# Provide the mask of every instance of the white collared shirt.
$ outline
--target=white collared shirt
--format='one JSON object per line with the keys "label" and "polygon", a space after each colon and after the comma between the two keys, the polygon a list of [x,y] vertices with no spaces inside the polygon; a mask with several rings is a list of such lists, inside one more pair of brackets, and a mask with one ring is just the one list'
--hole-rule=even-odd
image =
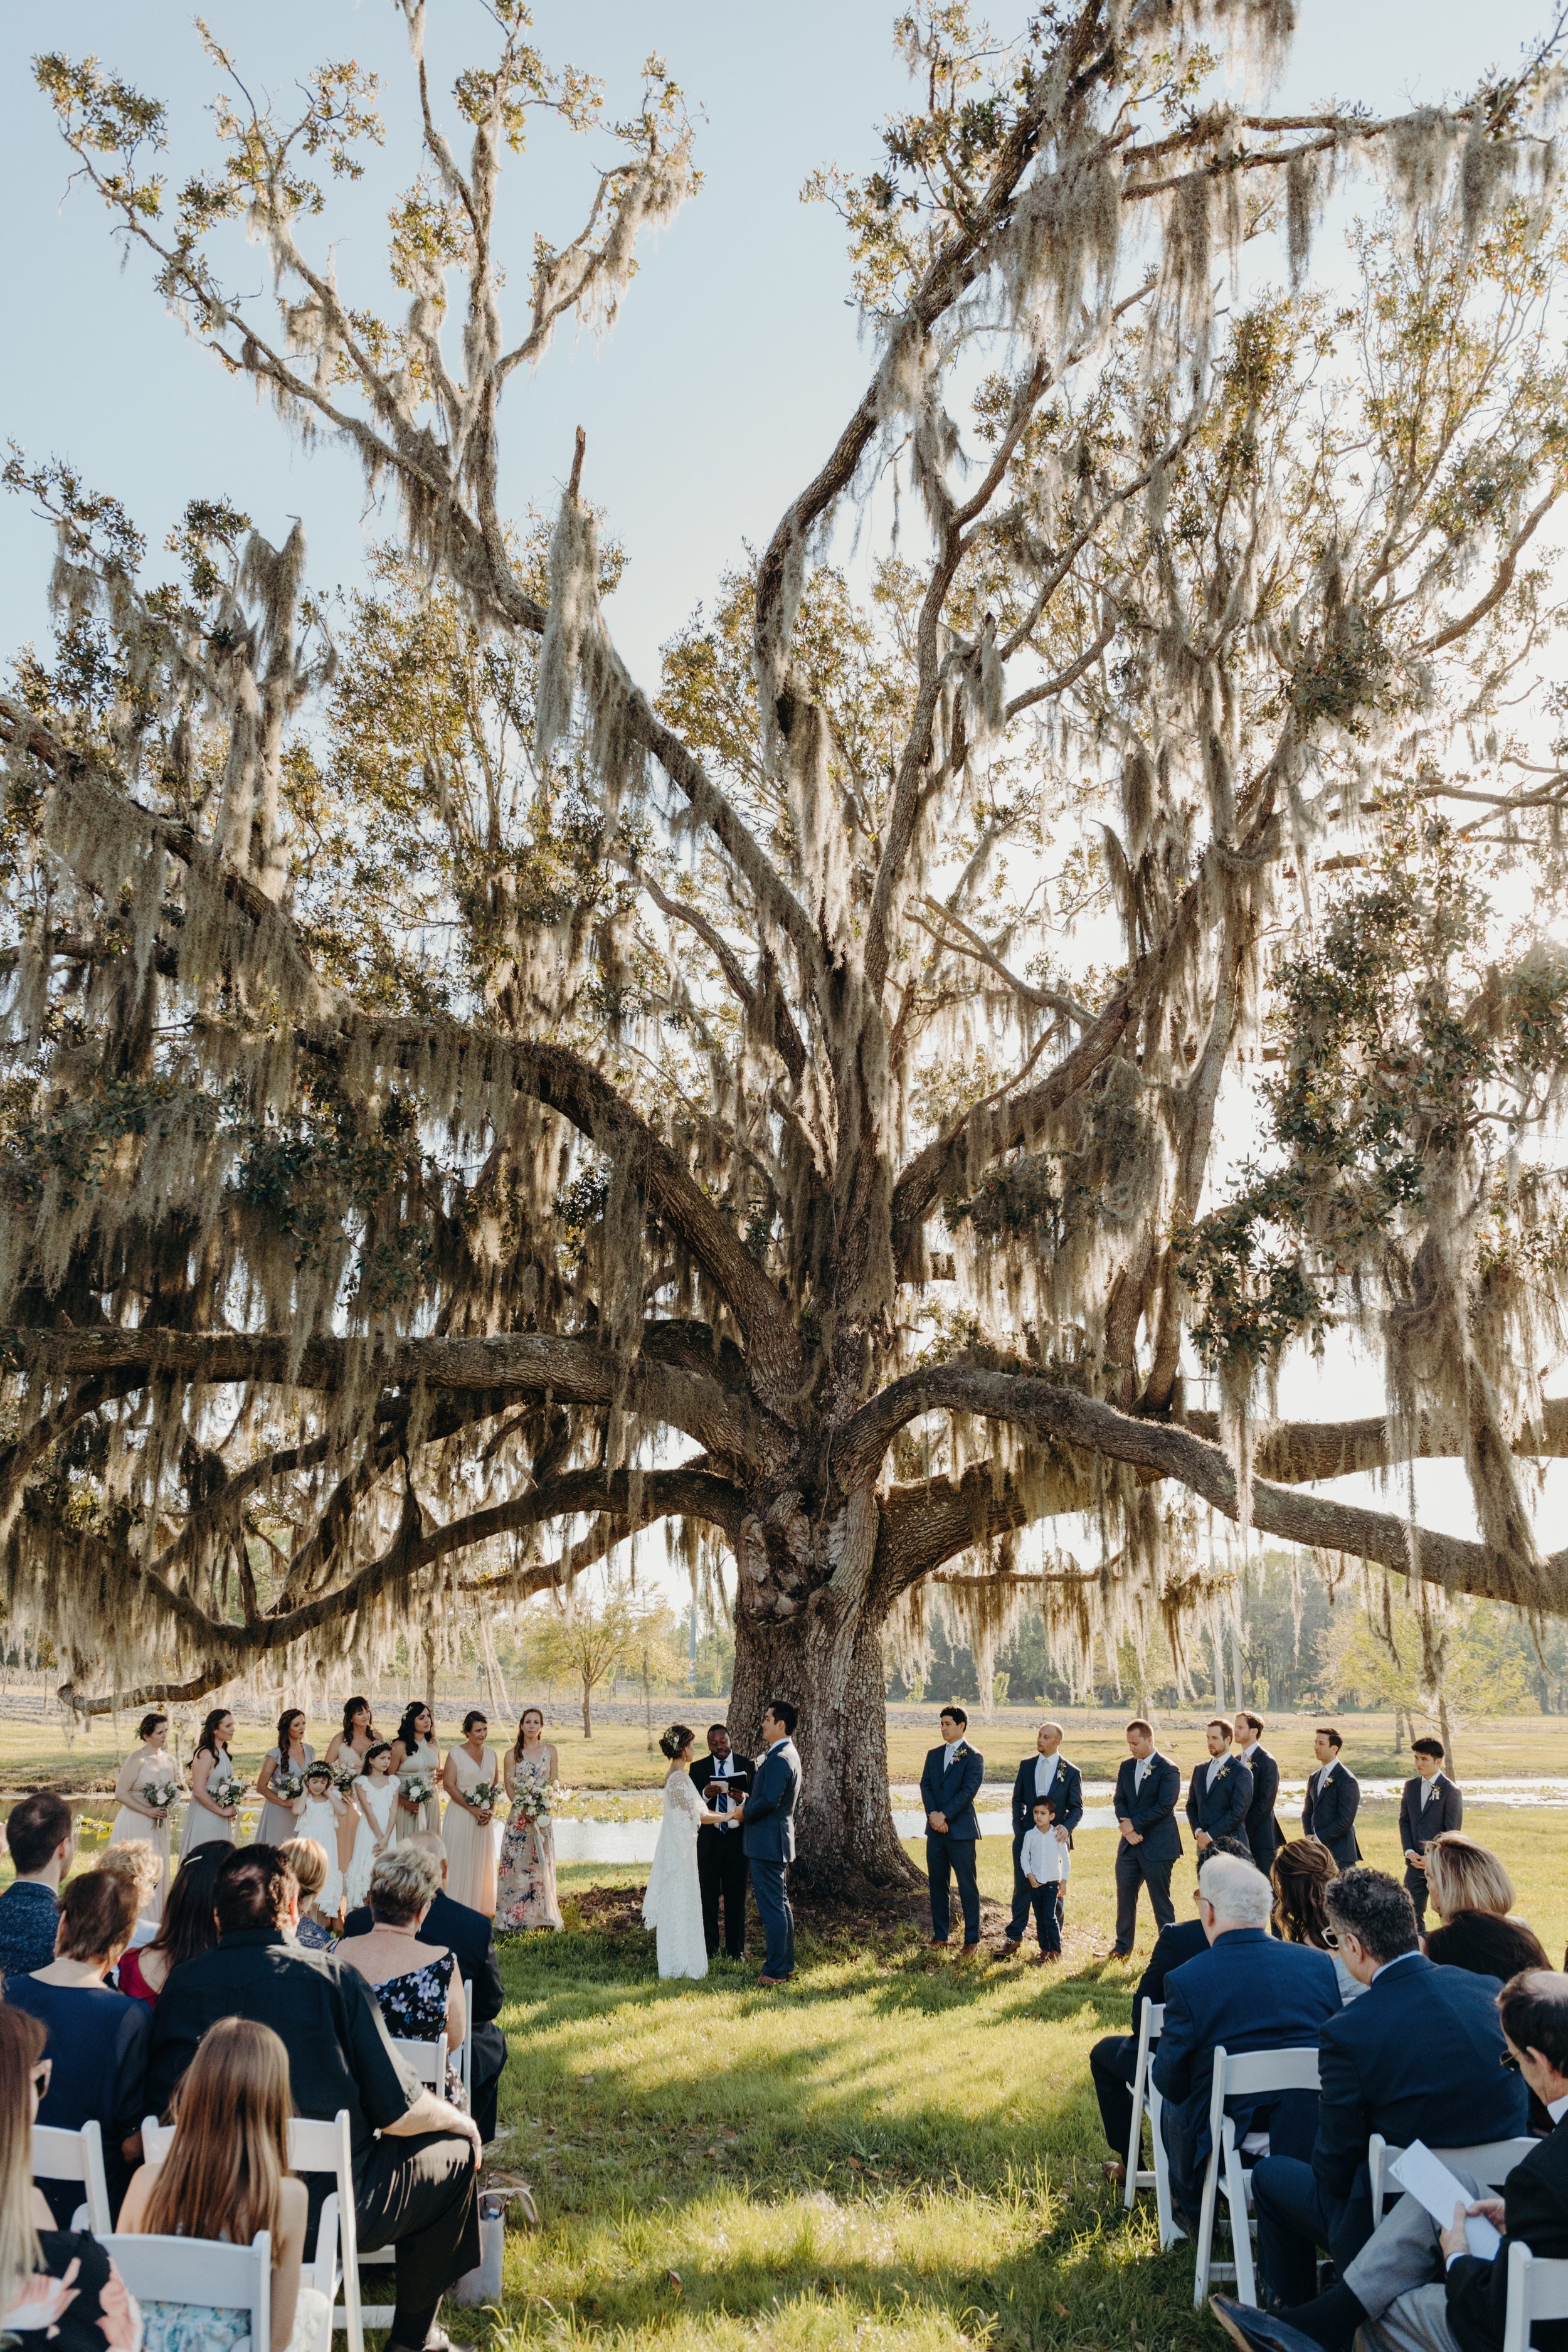
{"label": "white collared shirt", "polygon": [[946,1744],[944,1749],[944,1769],[952,1766],[964,1744],[964,1740],[962,1735],[958,1740]]}
{"label": "white collared shirt", "polygon": [[1562,2120],[1565,2113],[1568,2113],[1568,2094],[1546,2104],[1548,2114],[1554,2125]]}
{"label": "white collared shirt", "polygon": [[1420,1801],[1423,1808],[1437,1791],[1437,1784],[1440,1775],[1435,1773],[1431,1778],[1423,1780]]}
{"label": "white collared shirt", "polygon": [[1380,1964],[1374,1974],[1374,1980],[1403,1962],[1421,1956],[1418,1951],[1411,1951],[1395,1956],[1393,1959]]}
{"label": "white collared shirt", "polygon": [[1134,1788],[1135,1791],[1142,1787],[1143,1780],[1155,1759],[1152,1754],[1147,1757],[1135,1759]]}
{"label": "white collared shirt", "polygon": [[1037,1799],[1049,1794],[1056,1776],[1059,1759],[1058,1752],[1047,1757],[1037,1755],[1035,1763],[1035,1785]]}
{"label": "white collared shirt", "polygon": [[1068,1850],[1057,1837],[1054,1829],[1043,1832],[1035,1824],[1025,1833],[1020,1852],[1020,1867],[1026,1878],[1034,1878],[1043,1884],[1066,1881],[1070,1868]]}
{"label": "white collared shirt", "polygon": [[1335,1759],[1319,1768],[1318,1783],[1320,1790],[1337,1766],[1339,1759]]}
{"label": "white collared shirt", "polygon": [[1208,1765],[1205,1788],[1211,1790],[1221,1769],[1228,1759],[1223,1755],[1211,1759]]}
{"label": "white collared shirt", "polygon": [[1250,1769],[1252,1759],[1260,1743],[1256,1739],[1246,1744],[1237,1752],[1242,1760]]}
{"label": "white collared shirt", "polygon": [[[734,1776],[735,1761],[732,1750],[722,1759],[713,1757],[710,1751],[710,1778],[727,1780]],[[730,1811],[730,1798],[727,1791],[720,1794],[713,1810],[722,1812]],[[724,1825],[724,1833],[737,1824],[729,1823]]]}

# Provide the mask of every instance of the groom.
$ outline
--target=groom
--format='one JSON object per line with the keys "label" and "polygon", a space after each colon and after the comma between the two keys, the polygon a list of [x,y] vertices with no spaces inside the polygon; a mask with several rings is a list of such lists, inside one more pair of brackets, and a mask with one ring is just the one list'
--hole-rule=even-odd
{"label": "groom", "polygon": [[771,1700],[761,1720],[765,1752],[758,1760],[751,1793],[742,1801],[742,1847],[750,1864],[753,1895],[765,1929],[766,1950],[760,1983],[770,1987],[786,1981],[794,1973],[794,1920],[788,1896],[787,1868],[795,1854],[794,1816],[800,1782],[800,1759],[792,1740],[799,1712],[788,1700]]}

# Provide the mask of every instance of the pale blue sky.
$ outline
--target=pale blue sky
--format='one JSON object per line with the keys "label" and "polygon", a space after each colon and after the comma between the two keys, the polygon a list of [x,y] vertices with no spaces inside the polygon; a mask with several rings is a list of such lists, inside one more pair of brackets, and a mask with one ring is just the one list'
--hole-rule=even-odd
{"label": "pale blue sky", "polygon": [[[608,341],[563,340],[531,383],[516,383],[504,426],[505,486],[512,511],[553,505],[579,420],[589,432],[588,486],[631,558],[616,612],[616,631],[638,675],[649,678],[658,646],[748,540],[760,541],[835,437],[868,368],[847,296],[840,226],[831,212],[797,202],[807,172],[831,158],[862,168],[875,156],[877,121],[903,98],[888,0],[795,0],[785,9],[745,0],[543,0],[536,13],[541,47],[605,75],[612,113],[632,100],[640,58],[657,46],[703,115],[698,150],[706,184],[652,248]],[[5,93],[0,173],[8,334],[0,353],[0,428],[33,457],[68,456],[93,484],[118,493],[155,543],[191,495],[227,495],[275,537],[303,512],[318,584],[352,581],[365,544],[361,481],[347,453],[324,445],[309,456],[161,311],[141,257],[122,271],[97,202],[65,191],[67,161],[26,67],[43,41],[102,60],[171,105],[176,167],[198,152],[212,77],[183,7],[55,0],[47,10],[13,6],[0,21],[0,87]],[[1488,62],[1509,63],[1548,13],[1542,0],[1301,0],[1301,32],[1285,98],[1361,97],[1382,108],[1464,85]],[[282,89],[308,61],[352,55],[384,74],[393,124],[409,120],[401,11],[384,0],[271,0],[268,9],[211,0],[206,17],[256,87]],[[520,297],[534,226],[558,237],[577,225],[591,161],[605,159],[607,142],[542,142],[510,218]],[[17,500],[0,501],[0,655],[43,628],[47,534]],[[374,268],[392,171],[386,165],[330,215],[344,282]],[[432,52],[440,64],[483,52],[484,19],[470,0],[433,0]],[[239,251],[237,280],[263,289],[264,257]]]}

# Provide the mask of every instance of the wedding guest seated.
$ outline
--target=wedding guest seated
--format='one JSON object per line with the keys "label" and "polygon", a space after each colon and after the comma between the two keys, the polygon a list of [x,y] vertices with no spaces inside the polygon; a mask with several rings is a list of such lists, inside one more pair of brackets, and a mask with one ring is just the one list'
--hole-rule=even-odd
{"label": "wedding guest seated", "polygon": [[213,1913],[213,1891],[219,1865],[229,1849],[224,1842],[207,1841],[194,1848],[179,1865],[169,1890],[159,1931],[151,1945],[123,1953],[117,1972],[118,1989],[153,2008],[173,1968],[212,1948],[217,1939]]}
{"label": "wedding guest seated", "polygon": [[[150,2025],[146,2005],[109,1987],[105,1980],[127,1947],[136,1911],[133,1885],[117,1874],[96,1870],[79,1874],[68,1884],[61,1900],[55,1958],[37,1971],[5,1979],[5,2002],[36,2017],[45,2028],[52,2076],[39,2110],[43,2124],[75,2130],[90,2119],[100,2125],[106,2176],[112,2201],[124,2190],[132,2163],[139,2159]],[[79,2183],[51,2183],[46,2191],[58,2224],[65,2227],[81,2197]]]}
{"label": "wedding guest seated", "polygon": [[[1327,2291],[1276,2315],[1241,2306],[1225,2295],[1213,2298],[1211,2307],[1234,2343],[1254,2352],[1347,2352],[1352,2339],[1359,2352],[1502,2352],[1508,2290],[1507,2249],[1517,2238],[1539,2259],[1568,2260],[1568,1976],[1532,1970],[1507,1983],[1497,1999],[1506,2058],[1552,2118],[1553,2129],[1507,2175],[1500,2199],[1458,2166],[1450,2166],[1469,2198],[1466,2211],[1484,2213],[1504,2235],[1495,2259],[1472,2256],[1458,2216],[1445,2229],[1432,2220],[1413,2195],[1403,2196]],[[1536,2322],[1531,2339],[1538,2352],[1566,2352],[1568,2322]]]}
{"label": "wedding guest seated", "polygon": [[1445,1921],[1462,1910],[1487,1913],[1500,1917],[1512,1911],[1517,1893],[1500,1857],[1461,1832],[1448,1832],[1432,1842],[1426,1853],[1427,1887],[1434,1905]]}
{"label": "wedding guest seated", "polygon": [[1402,2147],[1418,2138],[1434,2147],[1455,2147],[1512,2137],[1525,2131],[1527,2101],[1522,2084],[1501,2066],[1503,2042],[1496,2009],[1497,1979],[1436,1967],[1419,1951],[1412,1897],[1390,1874],[1358,1866],[1333,1879],[1325,1895],[1329,1922],[1347,1967],[1369,1989],[1366,1998],[1340,2011],[1322,2031],[1318,2126],[1310,2162],[1272,2155],[1256,2168],[1253,2180],[1260,2269],[1271,2295],[1286,2304],[1303,2301],[1311,2292],[1319,2247],[1327,2250],[1341,2273],[1373,2229],[1365,2155],[1372,2132]]}
{"label": "wedding guest seated", "polygon": [[[1145,2002],[1163,2003],[1167,1978],[1173,1970],[1208,1948],[1209,1939],[1200,1916],[1175,1922],[1162,1929],[1132,1998],[1131,2034],[1105,2036],[1092,2046],[1089,2062],[1107,2140],[1114,2152],[1101,2166],[1105,2175],[1121,2186],[1126,2183],[1125,2154],[1130,2145],[1132,2112],[1131,2093],[1135,2075],[1137,2045]],[[1241,1837],[1215,1840],[1210,1853],[1226,1853],[1245,1863],[1252,1860],[1250,1843]],[[1195,1906],[1201,1898],[1195,1886],[1193,1898]]]}
{"label": "wedding guest seated", "polygon": [[[163,1859],[150,1841],[138,1839],[115,1842],[103,1849],[91,1867],[123,1878],[132,1889],[136,1899],[136,1922],[141,1922],[156,1895],[163,1879]],[[133,1922],[132,1937],[138,1933]]]}
{"label": "wedding guest seated", "polygon": [[[245,2014],[272,2027],[288,2049],[293,2105],[300,2115],[330,2120],[342,2108],[349,2114],[360,2242],[395,2246],[395,2309],[388,2341],[395,2352],[417,2352],[426,2342],[442,2294],[479,2261],[477,2174],[481,2145],[473,2121],[417,2081],[394,2050],[374,1996],[362,1976],[333,1955],[301,1948],[293,1938],[298,1918],[298,1885],[277,1848],[255,1844],[224,1852],[214,1887],[218,1941],[215,1948],[171,1971],[154,2014],[147,2100],[159,2110],[168,2103],[208,2029],[222,2017]],[[327,2176],[311,2176],[312,2230]]]}
{"label": "wedding guest seated", "polygon": [[0,1898],[0,1974],[24,1974],[46,1964],[53,1957],[58,1913],[58,1892],[74,1850],[74,1825],[68,1806],[55,1792],[44,1790],[21,1798],[12,1808],[5,1823],[5,1839],[15,1870],[14,1883]]}
{"label": "wedding guest seated", "polygon": [[1531,1969],[1551,1971],[1551,1963],[1537,1936],[1523,1921],[1479,1910],[1458,1909],[1427,1934],[1424,1943],[1427,1958],[1436,1966],[1459,1969],[1506,1982],[1514,1976]]}
{"label": "wedding guest seated", "polygon": [[[507,2056],[507,2042],[498,2021],[505,1995],[494,1946],[493,1923],[486,1914],[454,1900],[446,1890],[447,1853],[443,1840],[435,1832],[420,1832],[402,1842],[431,1854],[438,1865],[442,1885],[433,1898],[425,1925],[426,1940],[448,1947],[457,1956],[458,1977],[469,1986],[472,1997],[473,2024],[470,2056],[470,2105],[483,2138],[489,2141],[496,2137],[499,2088]],[[373,1926],[369,1905],[350,1912],[344,1925],[344,1935],[363,1935]]]}
{"label": "wedding guest seated", "polygon": [[1332,1943],[1325,1906],[1326,1891],[1340,1868],[1329,1848],[1316,1838],[1300,1838],[1285,1842],[1276,1852],[1271,1875],[1276,1895],[1273,1916],[1276,1930],[1284,1940],[1327,1951],[1334,1965],[1342,2003],[1362,1995],[1366,1988],[1352,1976]]}
{"label": "wedding guest seated", "polygon": [[[1233,2053],[1316,2045],[1327,2020],[1340,2012],[1338,1987],[1328,1955],[1273,1938],[1268,1932],[1272,1897],[1270,1885],[1252,1864],[1226,1854],[1205,1860],[1199,1873],[1199,1912],[1210,1948],[1172,1972],[1164,1988],[1164,2025],[1152,2062],[1152,2079],[1165,2104],[1162,2119],[1170,2163],[1173,2200],[1180,2211],[1195,2216],[1210,2145],[1209,2113],[1215,2049]],[[1286,2094],[1232,2103],[1238,2139],[1272,2128],[1270,2117],[1278,2106],[1296,2124],[1300,2095]]]}
{"label": "wedding guest seated", "polygon": [[439,1868],[431,1855],[406,1843],[380,1854],[372,1868],[368,1905],[373,1923],[367,1931],[342,1938],[337,1957],[357,1970],[374,1988],[389,2031],[395,2038],[435,2042],[445,2032],[448,2052],[447,2095],[458,2105],[463,2096],[457,2057],[466,2031],[461,1981],[453,1951],[422,1931],[440,1881]]}
{"label": "wedding guest seated", "polygon": [[316,1839],[293,1836],[278,1847],[294,1875],[299,1890],[299,1916],[295,1939],[306,1949],[331,1950],[339,1941],[336,1929],[321,1915],[318,1899],[326,1885],[330,1864],[326,1851]]}
{"label": "wedding guest seated", "polygon": [[[202,2042],[174,2096],[174,2135],[163,2161],[148,2162],[133,2177],[117,2221],[121,2233],[180,2236],[247,2246],[262,2230],[271,2235],[270,2352],[306,2352],[326,2316],[326,2295],[300,2284],[309,2212],[308,2189],[289,2169],[288,2130],[291,2108],[289,2055],[277,2033],[247,2019],[233,2017],[217,2021]],[[144,2352],[229,2352],[250,2333],[249,2310],[153,2301],[142,2303]]]}
{"label": "wedding guest seated", "polygon": [[136,2309],[110,2258],[93,2236],[57,2229],[48,2205],[32,2179],[32,2129],[52,2072],[45,2052],[46,2032],[37,2019],[16,2008],[0,2006],[0,2308],[7,2344],[29,2352],[138,2352],[142,2331]]}

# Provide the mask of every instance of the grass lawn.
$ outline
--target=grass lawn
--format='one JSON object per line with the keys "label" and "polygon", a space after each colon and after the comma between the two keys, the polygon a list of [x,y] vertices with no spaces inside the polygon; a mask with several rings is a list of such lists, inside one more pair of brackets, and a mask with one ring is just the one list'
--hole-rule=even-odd
{"label": "grass lawn", "polygon": [[[644,1873],[580,1866],[562,1873],[568,1933],[504,1943],[510,2053],[500,2112],[510,2133],[495,2171],[524,2173],[540,2202],[542,2231],[509,2236],[504,2312],[491,2342],[707,2352],[746,2347],[988,2347],[988,2352],[1152,2352],[1221,2343],[1217,2328],[1191,2311],[1191,2252],[1155,2252],[1151,2198],[1129,2217],[1099,2174],[1103,2149],[1086,2063],[1096,2036],[1125,2028],[1134,1967],[1093,1958],[1110,1927],[1110,1832],[1080,1836],[1068,1903],[1068,1959],[1051,1974],[1021,1961],[984,1969],[923,1952],[909,1932],[871,1944],[805,1939],[795,1987],[769,1996],[725,1961],[699,1987],[660,1986],[648,1937],[582,1927],[586,1890],[640,1885]],[[1568,1931],[1568,1814],[1475,1805],[1466,1825],[1503,1854],[1520,1886],[1520,1906],[1555,1958]],[[982,1891],[1005,1897],[1010,1884],[1005,1843],[982,1843]],[[1369,1860],[1394,1861],[1393,1816],[1369,1832]],[[1190,1856],[1174,1883],[1183,1908],[1191,1901]]]}

